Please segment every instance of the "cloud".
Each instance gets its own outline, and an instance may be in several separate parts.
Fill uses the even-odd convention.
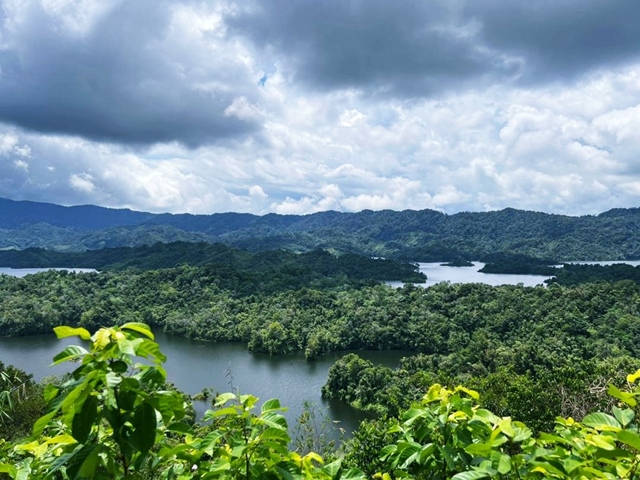
[[[248,134],[260,128],[255,115],[247,115],[259,95],[252,64],[243,57],[243,47],[227,42],[219,11],[193,2],[182,3],[155,0],[92,2],[27,1],[17,2],[6,0],[4,4],[5,15],[1,25],[0,70],[0,120],[43,133],[76,135],[93,140],[137,145],[176,141],[192,147]]]
[[[537,84],[575,79],[591,70],[633,63],[640,57],[640,31],[637,20],[640,16],[640,5],[636,2],[604,2],[597,0],[571,0],[528,2],[506,2],[493,0],[488,2],[432,0],[428,2],[369,0],[306,2],[290,2],[286,0],[269,0],[251,3],[248,7],[231,10],[225,19],[235,34],[251,40],[255,48],[283,63],[288,74],[294,79],[319,90],[354,89],[369,96],[430,97],[455,90],[481,88],[498,83],[507,85],[515,83]]]
[[[525,2],[330,0],[320,2],[248,1],[54,0],[0,0],[0,196],[68,204],[95,204],[152,211],[207,213],[226,211],[297,213],[336,210],[431,208],[449,213],[510,207],[573,214],[597,213],[613,207],[637,206],[640,195],[639,137],[640,97],[639,17],[635,3],[568,0]]]

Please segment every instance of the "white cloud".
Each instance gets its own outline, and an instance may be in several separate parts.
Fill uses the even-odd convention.
[[[222,211],[309,213],[324,210],[433,208],[448,212],[512,207],[572,214],[596,213],[615,207],[640,205],[640,64],[634,62],[589,70],[586,74],[544,83],[517,83],[517,76],[532,58],[516,58],[497,47],[471,45],[483,31],[473,22],[455,22],[448,7],[439,33],[471,49],[483,47],[482,58],[494,58],[510,80],[485,81],[477,72],[470,75],[478,80],[475,88],[459,84],[429,94],[397,92],[411,82],[398,73],[380,73],[383,82],[397,82],[386,90],[344,83],[321,85],[300,78],[299,65],[272,45],[259,48],[226,22],[225,14],[239,6],[233,2],[163,2],[146,16],[125,1],[47,0],[40,2],[3,2],[6,13],[0,33],[2,79],[39,72],[40,92],[57,99],[54,81],[80,80],[99,89],[88,96],[99,115],[88,115],[95,110],[47,109],[47,113],[78,111],[77,128],[59,133],[50,129],[0,123],[0,196],[67,203],[91,203],[142,210],[203,213]],[[88,91],[73,90],[61,105],[70,105]],[[31,114],[33,123],[41,120],[34,104],[16,112]],[[211,135],[212,130],[228,128],[227,122],[237,122],[232,132]],[[104,34],[110,24],[118,27],[119,36]],[[361,67],[376,74],[378,67],[362,63]],[[134,130],[136,138],[119,139]],[[57,40],[49,44],[38,42],[44,38]],[[133,13],[138,24],[124,15]]]
[[[29,164],[26,161],[22,160],[14,160],[14,165],[16,168],[24,170],[26,172],[28,172],[29,168]]]
[[[72,174],[69,178],[69,185],[73,188],[81,192],[86,193],[92,193],[96,188],[92,176],[86,173],[81,173],[79,174]]]

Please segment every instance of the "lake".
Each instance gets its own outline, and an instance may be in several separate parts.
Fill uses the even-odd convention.
[[[186,393],[195,394],[210,386],[218,392],[236,391],[253,394],[263,401],[273,398],[279,398],[283,406],[290,407],[286,415],[291,427],[303,411],[305,401],[312,402],[324,410],[331,419],[339,421],[338,428],[343,428],[350,434],[366,415],[341,402],[322,399],[320,391],[326,380],[329,367],[348,352],[334,352],[312,362],[307,362],[302,352],[279,356],[273,356],[248,352],[244,343],[211,343],[167,335],[161,332],[154,332],[163,352],[168,359],[165,365],[169,380]],[[65,346],[78,343],[78,338],[57,340],[54,335],[36,335],[25,337],[0,337],[0,360],[7,364],[12,364],[33,375],[36,381],[50,375],[59,375],[73,369],[73,364],[50,366],[53,356],[61,351]],[[377,364],[393,367],[397,366],[401,358],[413,353],[404,351],[357,351],[359,355]],[[207,407],[203,401],[195,405],[201,415]]]
[[[537,275],[502,274],[484,273],[477,271],[483,268],[485,264],[481,262],[473,262],[475,266],[469,267],[457,267],[441,266],[442,262],[435,263],[418,263],[421,272],[427,275],[427,283],[419,284],[415,286],[428,287],[446,281],[453,283],[481,283],[494,286],[505,285],[515,285],[521,283],[525,286],[545,285],[544,281],[552,277],[547,276]],[[640,265],[640,260],[632,261],[585,261],[565,262],[568,263],[608,265],[625,263],[635,266]],[[396,287],[401,287],[404,282],[396,281],[388,281],[387,284]]]
[[[428,287],[438,283],[447,281],[453,283],[481,283],[495,286],[507,284],[515,285],[521,283],[528,286],[544,285],[544,281],[550,276],[536,275],[500,274],[492,274],[482,273],[478,271],[483,268],[485,264],[481,262],[473,262],[475,266],[469,267],[457,267],[441,266],[442,262],[435,263],[418,263],[421,272],[427,275],[427,283],[419,284],[415,286]],[[390,281],[386,284],[396,287],[401,287],[404,282],[396,281]]]
[[[17,269],[5,267],[0,267],[0,274],[5,274],[17,277],[23,277],[30,274],[33,274],[48,270],[66,270],[72,272],[96,272],[96,269],[82,268],[66,268],[64,267],[47,269],[45,268],[21,268]]]
[[[330,418],[340,422],[339,426],[349,432],[358,427],[358,422],[366,416],[341,402],[323,400],[319,391],[326,381],[328,368],[347,352],[339,352],[326,355],[313,362],[307,362],[302,352],[280,356],[273,356],[248,352],[244,344],[234,343],[211,343],[167,335],[162,332],[154,332],[162,350],[169,357],[166,366],[169,379],[180,389],[190,394],[195,394],[210,386],[220,393],[237,389],[242,393],[250,393],[264,400],[276,397],[289,409],[286,415],[291,425],[302,412],[304,402],[309,401],[324,409]],[[48,367],[53,357],[67,345],[76,342],[72,339],[57,340],[53,335],[38,335],[29,337],[7,338],[0,337],[0,360],[33,374],[37,381],[48,375],[65,373],[65,365]],[[420,270],[428,275],[426,287],[444,281],[455,283],[478,282],[494,285],[523,283],[528,286],[541,285],[547,277],[536,275],[485,274],[477,272],[484,264],[476,261],[473,267],[444,267],[437,263],[420,263]],[[401,357],[412,352],[382,351],[357,351],[361,356],[379,364],[391,367],[397,366]],[[0,272],[20,277],[38,272],[44,269],[14,269],[0,268]],[[638,265],[640,261],[630,262],[596,262],[601,264],[614,263],[627,263]],[[207,406],[201,402],[196,408],[201,413]],[[393,286],[402,286],[402,282],[387,282]],[[94,271],[89,269],[68,269],[76,271]]]

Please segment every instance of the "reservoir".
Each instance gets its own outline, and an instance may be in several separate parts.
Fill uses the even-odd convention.
[[[219,393],[231,391],[258,396],[262,402],[271,398],[279,398],[282,405],[290,408],[285,414],[291,428],[303,410],[304,402],[311,402],[324,411],[328,417],[339,422],[336,427],[351,433],[366,415],[341,402],[321,398],[321,387],[325,384],[330,366],[348,352],[335,352],[324,356],[313,362],[306,362],[303,352],[278,356],[248,352],[245,344],[237,343],[212,343],[184,338],[165,334],[161,331],[155,331],[156,340],[167,357],[165,365],[169,380],[185,393],[196,394],[208,387]],[[0,360],[6,364],[11,364],[33,375],[36,382],[49,375],[59,375],[72,370],[73,364],[50,365],[54,356],[70,344],[79,344],[78,337],[59,340],[53,335],[36,335],[23,337],[0,337]],[[399,359],[412,353],[403,351],[357,351],[359,355],[377,364],[393,367],[398,365]],[[196,402],[196,410],[201,414],[209,407],[205,402]]]
[[[303,411],[304,402],[311,402],[327,413],[328,417],[339,422],[336,428],[342,428],[347,432],[352,432],[366,415],[341,402],[321,399],[321,387],[325,384],[330,366],[348,352],[337,352],[326,355],[313,362],[306,362],[303,352],[279,356],[273,356],[248,352],[245,343],[211,343],[168,335],[160,331],[154,331],[158,343],[168,359],[165,365],[169,380],[181,390],[189,394],[196,394],[208,387],[219,393],[230,391],[252,394],[264,401],[271,398],[279,398],[282,405],[290,408],[286,415],[291,427]],[[77,343],[78,339],[57,340],[53,334],[10,338],[0,337],[0,360],[6,364],[11,364],[33,375],[36,382],[49,375],[59,375],[73,368],[73,364],[65,364],[49,368],[53,357],[68,345]],[[477,272],[484,265],[476,261],[474,267],[445,267],[437,263],[422,263],[419,269],[428,275],[426,287],[445,280],[454,283],[478,282],[493,285],[522,283],[527,286],[540,285],[548,277],[535,275],[484,274]],[[403,356],[412,355],[409,351],[357,351],[359,355],[379,365],[395,367]],[[44,269],[16,269],[0,268],[0,273],[18,276],[36,273]],[[196,404],[196,409],[201,413],[208,407],[205,403]],[[88,269],[68,269],[78,271],[93,271]],[[636,265],[640,262],[620,262]],[[395,287],[401,283],[390,282]]]

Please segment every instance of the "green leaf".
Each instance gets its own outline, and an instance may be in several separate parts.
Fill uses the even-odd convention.
[[[468,453],[474,456],[478,456],[487,457],[491,454],[492,450],[492,445],[488,444],[473,443],[466,446],[464,450]]]
[[[0,473],[5,473],[9,474],[10,477],[15,477],[17,473],[17,469],[11,465],[7,464],[0,464]]]
[[[168,426],[167,430],[172,432],[186,434],[191,434],[193,433],[193,429],[187,424],[183,422],[175,422]]]
[[[504,475],[511,471],[512,466],[511,459],[509,455],[503,453],[495,452],[499,457],[497,464],[497,468],[498,473]]]
[[[273,399],[268,400],[262,405],[261,412],[264,413],[268,411],[276,410],[280,410],[282,408],[280,402],[277,398],[273,398]]]
[[[276,428],[270,427],[263,431],[260,436],[264,440],[275,440],[284,443],[286,446],[291,440],[286,430],[280,428]]]
[[[90,340],[91,335],[86,329],[82,328],[74,328],[66,326],[59,326],[54,328],[54,331],[58,339],[61,339],[73,336],[79,336],[83,340]]]
[[[87,350],[82,347],[74,345],[71,345],[66,347],[63,351],[56,355],[53,359],[55,361],[51,364],[54,365],[80,357],[89,353]]]
[[[640,452],[640,437],[638,434],[631,432],[627,430],[622,430],[617,433],[617,439],[621,442],[631,447]]]
[[[125,324],[120,327],[121,330],[128,330],[136,332],[141,334],[154,341],[154,336],[151,331],[150,327],[143,323],[137,322],[130,322]]]
[[[342,463],[342,458],[338,458],[338,459],[328,464],[321,468],[322,472],[327,474],[332,478],[336,477],[338,474],[340,470]]]
[[[355,468],[351,468],[342,474],[339,478],[341,480],[366,480],[367,478],[361,471]]]
[[[80,443],[84,444],[87,440],[90,433],[91,433],[92,427],[97,418],[98,401],[97,397],[90,394],[84,402],[80,411],[74,415],[72,422],[72,436]]]
[[[58,410],[52,411],[41,417],[35,422],[32,430],[32,434],[37,437],[41,435],[45,428],[53,418],[56,414]]]
[[[635,383],[640,376],[640,369],[639,369],[633,374],[631,374],[627,375],[627,381],[630,383]]]
[[[596,412],[586,416],[582,421],[582,423],[597,430],[603,431],[617,431],[621,429],[621,425],[613,416],[600,412]]]
[[[620,422],[623,427],[625,427],[633,420],[635,415],[632,409],[621,409],[613,405],[612,410],[616,419]]]
[[[131,435],[131,444],[140,452],[145,455],[151,448],[155,442],[157,424],[156,411],[151,404],[145,402],[136,407],[131,421],[133,427],[133,431]]]
[[[461,391],[465,393],[475,400],[479,400],[480,396],[478,392],[474,390],[472,390],[462,386],[457,386],[454,391],[456,392]]]
[[[156,363],[161,363],[166,362],[167,358],[161,351],[159,345],[155,342],[151,340],[145,339],[135,346],[135,350],[136,354],[145,358],[153,358]]]
[[[225,403],[230,400],[236,400],[236,395],[232,393],[226,392],[228,393],[223,393],[219,395],[216,399],[215,406],[219,406]]]
[[[625,392],[620,390],[613,385],[609,385],[607,392],[610,395],[620,400],[625,403],[631,407],[635,407],[637,405],[637,401],[635,399],[635,394],[629,392]]]
[[[264,424],[273,427],[283,429],[287,429],[288,427],[286,419],[282,414],[273,411],[269,411],[260,415],[257,419],[258,423]]]
[[[89,444],[83,446],[78,450],[76,450],[66,463],[66,470],[71,480],[82,478],[92,478],[94,475],[98,464],[101,447],[99,444]]]
[[[459,473],[453,476],[451,480],[473,480],[490,477],[488,476],[490,475],[486,472],[475,470],[470,470],[472,471],[467,471]]]

